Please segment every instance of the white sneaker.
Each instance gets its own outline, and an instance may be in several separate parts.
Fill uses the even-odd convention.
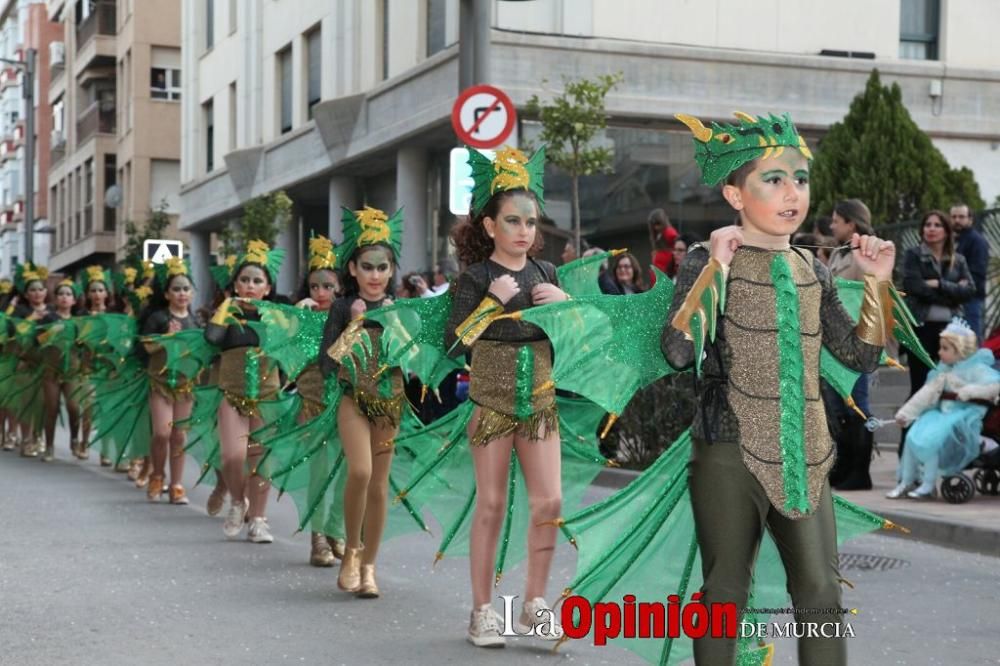
[[[901,481],[897,486],[887,493],[885,497],[889,499],[899,499],[905,497],[906,493],[913,488],[912,484],[902,483]]]
[[[478,647],[500,648],[505,646],[505,639],[501,633],[499,625],[499,618],[491,604],[484,604],[483,606],[476,608],[471,612],[467,638],[469,642]]]
[[[247,533],[247,539],[254,543],[273,543],[273,537],[269,529],[266,518],[261,517],[251,518]]]
[[[522,612],[518,620],[515,624],[516,631],[520,634],[525,635],[531,632],[537,637],[544,640],[559,640],[563,638],[563,629],[556,619],[556,615],[542,597],[538,597],[524,602]]]
[[[245,498],[241,503],[231,503],[223,525],[223,530],[226,537],[232,539],[238,537],[243,527],[245,516],[248,510],[248,503]]]

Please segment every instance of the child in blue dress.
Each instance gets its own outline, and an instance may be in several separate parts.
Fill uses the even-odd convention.
[[[965,468],[980,452],[980,435],[983,419],[991,403],[995,403],[1000,392],[1000,373],[993,369],[994,357],[990,350],[978,348],[976,336],[966,322],[957,317],[941,332],[940,363],[929,375],[925,384],[896,412],[895,419],[901,427],[911,426],[907,434],[900,466],[900,484],[887,494],[888,498],[928,499],[934,496],[938,475],[954,474]],[[911,489],[918,476],[918,465],[923,465],[922,482],[916,489]]]

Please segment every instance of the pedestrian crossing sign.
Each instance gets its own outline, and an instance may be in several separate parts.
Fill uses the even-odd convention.
[[[178,240],[156,239],[146,239],[143,244],[143,260],[150,261],[155,264],[162,264],[172,257],[183,258],[183,243]]]

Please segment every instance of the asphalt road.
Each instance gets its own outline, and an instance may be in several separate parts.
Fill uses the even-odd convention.
[[[151,505],[123,476],[99,468],[95,461],[73,463],[61,448],[57,462],[48,465],[4,452],[0,459],[0,664],[140,664],[144,666],[195,664],[616,664],[642,663],[631,653],[614,647],[596,648],[577,640],[552,656],[546,643],[526,638],[509,641],[506,651],[477,650],[464,641],[470,602],[465,559],[447,559],[431,570],[438,540],[420,534],[385,543],[379,565],[380,600],[358,600],[335,589],[336,570],[308,567],[308,534],[292,537],[296,519],[290,499],[273,504],[270,520],[277,541],[269,546],[227,541],[221,532],[221,518],[208,518],[203,511],[209,488],[194,488],[190,506]],[[998,559],[946,549],[895,537],[866,535],[843,548],[863,568],[845,567],[844,574],[856,587],[845,591],[845,605],[859,608],[849,649],[852,664],[1000,664],[995,647],[1000,628],[997,601]],[[557,555],[550,598],[572,577],[575,559],[572,549],[563,546]],[[508,571],[499,594],[521,594],[522,570]],[[796,664],[794,645],[779,640],[776,664]],[[592,499],[610,492],[595,487]]]

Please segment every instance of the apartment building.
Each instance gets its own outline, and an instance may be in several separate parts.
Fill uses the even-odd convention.
[[[68,273],[93,263],[109,264],[120,258],[125,239],[125,221],[145,222],[150,210],[162,208],[175,218],[179,212],[181,70],[180,65],[180,3],[176,0],[48,0],[49,19],[61,26],[65,56],[62,66],[53,70],[49,91],[54,138],[61,139],[53,148],[49,175],[48,198],[54,232],[51,266]]]
[[[644,252],[649,243],[643,224],[650,207],[664,207],[683,227],[703,234],[730,215],[718,192],[700,185],[691,156],[690,133],[672,118],[679,110],[709,119],[730,119],[732,110],[790,112],[802,132],[813,142],[843,116],[875,66],[886,81],[898,83],[913,117],[953,164],[972,168],[988,201],[1000,193],[1000,53],[990,47],[993,27],[1000,25],[1000,3],[993,0],[818,0],[743,2],[739,0],[628,0],[575,0],[490,1],[490,67],[487,82],[503,88],[520,107],[532,95],[559,88],[561,78],[623,72],[624,81],[607,99],[610,124],[601,140],[614,149],[614,174],[587,179],[582,197],[584,232],[600,241]],[[285,188],[297,205],[294,224],[280,241],[290,250],[280,287],[292,287],[310,230],[339,236],[339,207],[366,203],[386,209],[406,207],[403,269],[425,268],[446,249],[447,232],[454,219],[447,211],[448,151],[457,144],[448,120],[458,89],[460,0],[183,0],[182,228],[190,232],[195,267],[208,259],[212,233],[237,220],[243,203],[254,196]],[[570,225],[570,185],[567,176],[551,166],[546,175],[547,210],[561,228]],[[513,141],[531,139],[538,127],[522,121]]]
[[[52,228],[48,223],[46,190],[50,147],[51,116],[48,112],[48,89],[51,59],[61,57],[60,46],[51,47],[62,38],[57,27],[48,21],[46,6],[44,0],[5,0],[0,6],[0,58],[25,62],[29,48],[36,50],[35,94],[34,107],[28,110],[24,98],[24,71],[8,63],[0,63],[0,276],[12,276],[14,265],[26,258],[25,237],[26,194],[24,177],[26,142],[26,119],[29,112],[35,115],[35,172],[33,212],[33,255],[36,262],[43,265],[48,262]]]

